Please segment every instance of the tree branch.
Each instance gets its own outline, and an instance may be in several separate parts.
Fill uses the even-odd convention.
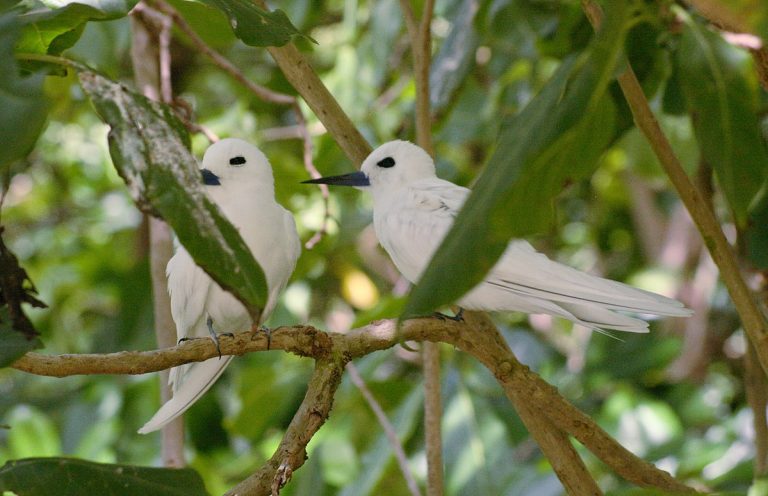
[[[306,59],[291,42],[282,47],[268,47],[267,49],[280,68],[286,78],[302,97],[308,105],[349,158],[358,166],[372,152],[371,148],[314,71]],[[263,9],[267,8],[264,0],[254,0],[254,4]]]
[[[398,330],[394,320],[381,320],[343,334],[322,331],[310,326],[281,327],[272,331],[270,350],[281,350],[323,361],[337,360],[339,364],[371,353],[389,348],[404,341],[430,341],[450,344],[475,357],[493,373],[510,399],[514,397],[525,400],[531,410],[547,416],[555,427],[573,436],[618,474],[631,482],[644,487],[653,487],[672,492],[691,493],[695,491],[624,448],[597,425],[594,421],[563,398],[556,389],[517,360],[486,314],[464,311],[465,322],[443,321],[436,318],[406,320]],[[187,363],[209,359],[218,355],[215,345],[207,337],[182,343],[172,348],[145,352],[124,352],[102,355],[61,355],[57,356],[28,353],[13,364],[14,368],[35,374],[59,377],[81,374],[141,374]],[[262,333],[254,334],[250,330],[233,335],[220,337],[221,352],[225,355],[240,355],[251,352],[267,350],[267,339]]]
[[[306,446],[328,417],[336,391],[341,381],[344,367],[349,358],[337,354],[324,357],[316,361],[314,372],[309,382],[307,392],[303,401],[293,418],[279,446],[271,459],[256,472],[227,492],[225,496],[245,496],[270,494],[277,496],[280,490],[290,479],[294,471],[303,465],[307,457]]]

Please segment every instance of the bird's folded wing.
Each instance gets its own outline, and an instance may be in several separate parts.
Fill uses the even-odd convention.
[[[381,228],[376,227],[380,242],[402,274],[411,282],[417,281],[451,226],[469,191],[446,181],[433,179],[428,181],[421,181],[408,188],[402,195],[394,200],[393,208],[383,210],[380,214]]]

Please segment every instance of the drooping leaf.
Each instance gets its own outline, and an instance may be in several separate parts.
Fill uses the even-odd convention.
[[[73,458],[60,458],[31,458],[9,461],[0,470],[0,491],[9,491],[20,496],[32,495],[55,494],[59,496],[78,496],[86,494],[97,494],[105,496],[131,496],[139,494],[146,496],[170,496],[174,495],[195,496],[208,494],[199,475],[192,469],[171,469],[95,463]]]
[[[267,292],[264,273],[237,231],[203,192],[197,163],[188,148],[189,138],[183,126],[168,107],[155,102],[93,72],[83,71],[80,75],[81,85],[102,118],[111,128],[109,135],[110,153],[115,166],[128,185],[132,196],[142,210],[165,219],[173,228],[180,241],[199,265],[223,287],[231,291],[248,309],[255,321],[266,300]]]
[[[611,2],[603,26],[595,40],[581,56],[564,62],[544,88],[522,111],[503,124],[495,150],[453,226],[410,296],[403,317],[423,315],[442,305],[453,302],[479,282],[503,252],[510,238],[542,230],[551,219],[549,204],[564,185],[588,172],[602,149],[589,133],[589,129],[602,123],[605,90],[619,63],[627,24],[628,10],[624,2]],[[589,163],[568,160],[575,153]]]
[[[48,106],[42,92],[43,74],[34,74],[24,78],[20,77],[13,51],[21,30],[19,21],[15,14],[11,13],[0,17],[0,68],[0,108],[0,144],[0,170],[27,155],[34,145],[43,129],[47,118]]]
[[[755,88],[748,83],[747,76],[749,70],[746,53],[724,41],[720,35],[689,19],[685,25],[676,59],[680,84],[688,110],[691,115],[696,136],[702,156],[714,169],[718,182],[740,226],[745,227],[749,208],[768,177],[768,151],[761,135],[757,112],[757,97]]]
[[[247,45],[260,47],[275,46],[282,46],[289,42],[295,36],[302,36],[312,40],[300,32],[291,22],[283,10],[268,11],[257,6],[250,0],[201,0],[205,3],[221,10],[229,17],[234,34]]]
[[[63,2],[56,8],[42,10],[38,9],[20,16],[20,21],[25,24],[16,49],[21,52],[42,53],[57,55],[71,47],[78,41],[87,22],[116,19],[125,16],[136,4],[138,0],[82,0],[75,2]]]

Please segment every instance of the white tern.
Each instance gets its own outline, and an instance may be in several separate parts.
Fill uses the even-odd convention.
[[[275,200],[272,168],[266,156],[256,147],[241,139],[222,139],[209,147],[204,154],[201,171],[206,193],[238,231],[265,273],[268,290],[268,299],[261,315],[262,322],[269,316],[295,267],[301,248],[293,216]],[[195,262],[183,246],[179,247],[167,266],[168,287],[171,301],[171,310],[179,339],[210,336],[217,342],[215,332],[243,330],[252,327],[252,320],[242,303],[212,280]],[[174,367],[169,374],[173,395],[138,432],[148,433],[159,429],[185,411],[212,386],[233,357],[226,356]]]
[[[648,332],[647,322],[614,311],[667,316],[689,316],[691,312],[676,300],[610,280],[588,274],[549,259],[523,240],[511,240],[499,260],[481,282],[462,297],[457,303],[461,308],[490,311],[513,311],[558,316],[596,330],[611,329],[630,332]],[[358,172],[316,179],[304,182],[351,186],[370,191],[373,196],[373,220],[378,239],[404,277],[413,283],[417,283],[434,253],[451,227],[470,190],[437,177],[433,160],[423,149],[408,141],[391,141],[380,146],[367,157]]]

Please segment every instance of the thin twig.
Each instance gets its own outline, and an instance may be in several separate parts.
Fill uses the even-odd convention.
[[[396,430],[387,417],[383,409],[366,385],[357,368],[351,361],[346,365],[346,369],[352,382],[359,390],[373,412],[384,431],[392,449],[401,472],[406,481],[407,486],[411,494],[415,496],[420,496],[421,493],[417,483],[409,467],[406,455],[397,434]]]
[[[304,165],[311,178],[315,179],[321,177],[321,175],[315,166],[313,160],[313,150],[312,139],[305,119],[298,102],[294,102],[293,109],[297,120],[299,133],[303,143],[303,159]],[[320,183],[319,187],[322,195],[324,212],[321,227],[305,244],[306,249],[312,249],[322,238],[327,231],[327,228],[330,217],[329,206],[329,190],[328,186]]]
[[[171,56],[170,49],[173,20],[167,15],[161,14],[160,27],[160,31],[158,35],[159,49],[159,64],[160,86],[160,94],[162,103],[170,104],[173,100],[173,94],[171,76]]]
[[[415,118],[417,143],[432,156],[434,152],[432,144],[430,101],[429,74],[431,55],[431,35],[430,26],[434,5],[433,0],[426,0],[420,20],[416,20],[410,0],[401,0],[400,4],[405,18],[410,41],[416,90],[416,114]],[[427,342],[422,345],[422,355],[425,397],[424,408],[425,438],[427,465],[427,496],[440,496],[444,493],[442,445],[442,409],[441,386],[440,353],[438,344]]]

